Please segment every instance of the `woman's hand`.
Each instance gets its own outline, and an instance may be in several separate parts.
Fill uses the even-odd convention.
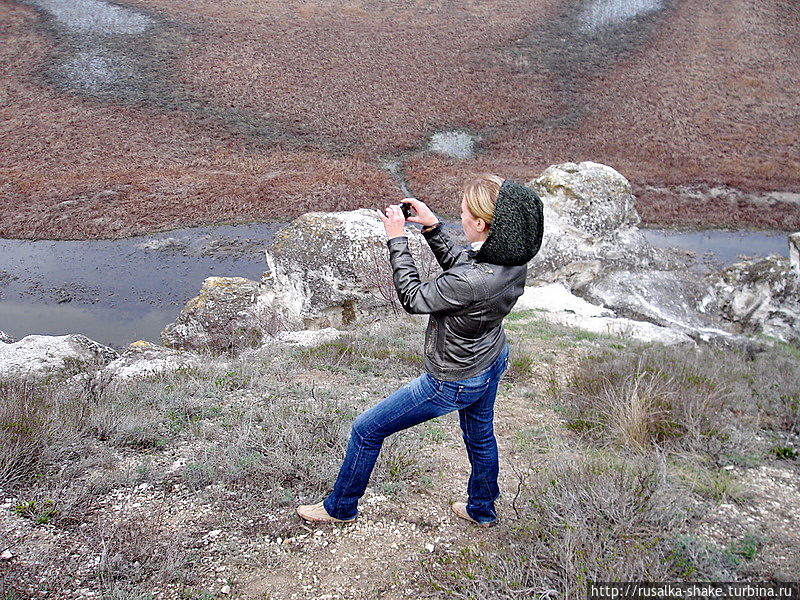
[[[415,198],[405,198],[400,202],[410,205],[417,214],[407,219],[410,222],[418,223],[424,226],[432,226],[439,222],[438,218],[434,214],[427,206],[425,203]]]
[[[385,210],[385,215],[379,211],[376,212],[383,223],[388,238],[401,237],[406,235],[404,227],[405,223],[405,218],[402,212],[400,205],[390,205]]]

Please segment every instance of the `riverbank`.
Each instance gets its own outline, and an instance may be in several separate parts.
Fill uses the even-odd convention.
[[[158,342],[160,331],[176,318],[185,302],[196,295],[205,277],[214,276],[244,277],[258,281],[267,269],[264,254],[274,234],[284,223],[232,225],[171,230],[167,232],[118,240],[40,241],[0,239],[0,329],[18,338],[32,333],[54,335],[78,332],[120,350],[138,338]],[[788,255],[787,232],[706,230],[652,229],[642,228],[642,233],[653,246],[679,248],[684,254],[687,268],[702,271],[714,270],[737,261],[742,256]],[[458,223],[449,221],[449,231],[458,238],[461,234]]]
[[[87,198],[63,201],[50,207],[37,206],[35,202],[19,205],[13,213],[9,206],[0,207],[0,239],[51,240],[89,240],[124,239],[138,236],[167,235],[174,230],[183,230],[187,228],[219,227],[207,223],[224,223],[244,229],[249,227],[274,228],[302,214],[301,207],[308,206],[308,210],[328,212],[366,207],[376,209],[414,193],[414,185],[390,166],[385,170],[394,179],[386,185],[395,191],[366,199],[357,194],[348,200],[339,199],[334,203],[292,203],[273,206],[268,203],[250,202],[240,206],[231,201],[225,213],[215,214],[212,206],[196,201],[176,211],[159,211],[157,206],[148,207],[146,218],[137,207],[122,211],[111,206],[118,194],[112,190]],[[800,230],[800,193],[781,191],[748,192],[731,188],[694,185],[670,187],[632,185],[643,227],[650,228],[764,230],[792,232]],[[456,202],[446,204],[440,200],[420,196],[442,216],[457,221]],[[454,190],[461,184],[453,182]]]

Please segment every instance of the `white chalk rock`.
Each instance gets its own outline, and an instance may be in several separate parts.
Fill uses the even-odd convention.
[[[151,343],[147,341],[139,340],[131,344],[121,356],[104,367],[96,376],[106,381],[113,381],[120,382],[146,378],[160,375],[200,364],[200,357],[192,352],[180,351]]]
[[[96,371],[118,357],[119,353],[111,348],[78,334],[70,334],[61,336],[29,335],[16,342],[0,344],[0,378],[19,377],[28,377],[36,379],[42,379],[49,376],[68,377],[76,374]]]
[[[585,317],[614,316],[613,311],[601,306],[596,305],[576,296],[562,283],[554,283],[542,286],[527,286],[524,292],[515,305],[514,310],[538,310],[550,312],[569,312]]]
[[[341,334],[340,330],[330,327],[318,330],[306,330],[281,332],[276,337],[277,340],[288,344],[306,348],[313,348],[337,340]]]

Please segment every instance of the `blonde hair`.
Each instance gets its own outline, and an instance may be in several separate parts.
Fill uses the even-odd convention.
[[[465,184],[463,190],[463,198],[465,199],[467,207],[473,217],[483,219],[489,226],[492,222],[496,203],[500,189],[504,181],[503,179],[496,175],[490,174],[482,174],[471,177]]]

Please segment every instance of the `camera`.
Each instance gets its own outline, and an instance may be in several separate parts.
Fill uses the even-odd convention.
[[[410,217],[414,216],[416,214],[409,203],[402,202],[401,205],[401,209],[405,219],[407,219]]]

